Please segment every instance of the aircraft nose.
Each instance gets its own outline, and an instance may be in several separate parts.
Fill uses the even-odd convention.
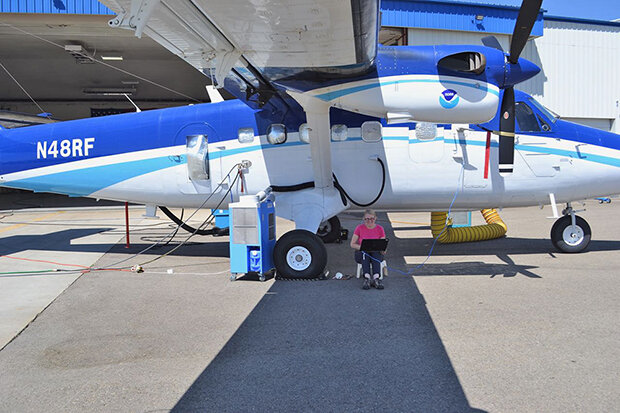
[[[513,86],[519,83],[531,78],[540,72],[540,67],[528,60],[523,58],[519,58],[517,64],[511,64],[507,61],[506,65],[504,87],[508,87]]]

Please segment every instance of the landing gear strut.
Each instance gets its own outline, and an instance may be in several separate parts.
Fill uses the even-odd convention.
[[[285,278],[302,279],[308,279],[315,278],[322,274],[327,264],[327,251],[322,241],[318,236],[311,232],[306,230],[294,230],[285,234],[276,242],[274,250],[274,262],[278,276]]]
[[[576,215],[569,203],[563,212],[564,216],[556,220],[551,230],[551,239],[554,246],[562,252],[569,253],[576,253],[584,251],[589,244],[591,237],[591,230],[586,220]]]

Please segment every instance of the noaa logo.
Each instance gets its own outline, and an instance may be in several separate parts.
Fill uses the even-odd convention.
[[[449,109],[456,107],[460,99],[456,91],[451,89],[446,89],[448,90],[443,91],[439,98],[439,101],[442,107]]]

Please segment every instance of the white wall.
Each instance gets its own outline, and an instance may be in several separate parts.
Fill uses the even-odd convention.
[[[542,72],[532,79],[518,86],[519,88],[533,95],[542,103],[562,116],[568,118],[582,118],[607,119],[610,125],[618,116],[617,102],[620,98],[620,77],[618,73],[620,66],[620,27],[553,21],[545,21],[544,35],[529,43],[522,56],[535,62],[542,68]]]

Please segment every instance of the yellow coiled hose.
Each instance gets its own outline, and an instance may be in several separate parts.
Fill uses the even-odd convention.
[[[450,226],[446,226],[448,213],[446,212],[431,212],[431,229],[433,237],[437,239],[441,243],[451,243],[470,242],[494,239],[499,238],[505,235],[507,231],[507,227],[500,217],[495,209],[484,209],[480,211],[488,224],[470,227],[462,227],[454,228]]]

